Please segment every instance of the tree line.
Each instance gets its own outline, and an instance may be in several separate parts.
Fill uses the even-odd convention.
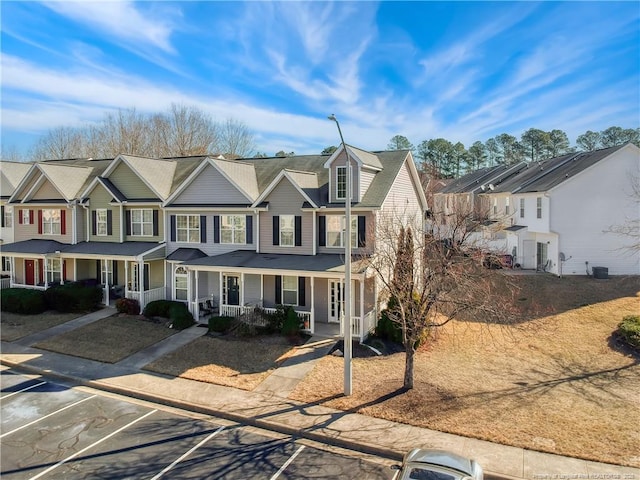
[[[625,129],[615,125],[599,132],[588,131],[577,137],[575,146],[571,146],[565,131],[555,129],[547,132],[536,128],[531,128],[524,132],[519,139],[512,135],[505,133],[490,138],[485,142],[477,141],[467,148],[460,142],[454,143],[444,138],[438,138],[422,141],[416,148],[405,136],[399,135],[393,136],[386,148],[393,150],[398,149],[408,149],[413,152],[421,172],[440,178],[456,178],[464,174],[487,166],[508,165],[524,161],[533,162],[555,157],[575,151],[588,151],[620,145],[630,142],[640,146],[640,128],[631,128]]]
[[[208,115],[197,107],[173,104],[164,112],[144,114],[139,112],[134,108],[105,114],[102,120],[96,124],[82,127],[72,127],[62,126],[51,129],[38,139],[28,155],[30,160],[78,158],[112,158],[120,154],[132,154],[154,158],[201,155],[208,154],[221,154],[228,158],[248,157],[255,152],[255,136],[243,122],[231,118],[221,121],[215,121]],[[3,152],[3,157],[7,158],[7,152]]]

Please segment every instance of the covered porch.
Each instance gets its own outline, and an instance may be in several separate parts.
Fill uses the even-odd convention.
[[[45,290],[51,286],[63,283],[69,279],[69,267],[60,256],[62,250],[70,245],[51,240],[34,239],[3,245],[2,255],[8,259],[9,266],[8,271],[9,278],[4,280],[3,287],[16,288],[29,288]]]
[[[119,298],[135,299],[139,302],[141,310],[151,301],[165,299],[166,289],[164,278],[164,266],[165,244],[160,244],[153,242],[126,242],[120,243],[98,242],[86,242],[73,245],[64,250],[61,255],[73,270],[73,278],[100,286],[104,289],[103,300],[107,306]]]
[[[174,293],[174,298],[184,297],[194,317],[199,318],[203,308],[209,310],[208,305],[213,305],[216,311],[207,313],[236,317],[246,314],[259,307],[271,313],[280,305],[293,306],[304,326],[304,330],[310,333],[333,331],[343,333],[344,287],[344,264],[340,255],[325,254],[312,256],[273,254],[261,254],[245,251],[238,251],[228,254],[189,261],[174,266],[172,284],[175,290],[183,290],[180,294]],[[353,295],[351,328],[353,337],[363,341],[374,327],[377,319],[375,281],[367,276],[362,264],[354,261],[354,271],[352,275],[352,289]]]

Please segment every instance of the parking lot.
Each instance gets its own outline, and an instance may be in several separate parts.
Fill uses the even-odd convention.
[[[1,428],[0,433],[1,477],[8,479],[62,478],[67,479],[101,478],[188,479],[332,479],[389,479],[393,473],[388,467],[391,462],[217,419],[82,388],[74,388],[42,378],[24,375],[10,369],[1,370]]]

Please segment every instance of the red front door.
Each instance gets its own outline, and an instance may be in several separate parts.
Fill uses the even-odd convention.
[[[25,260],[25,283],[28,285],[35,285],[35,261],[33,260]]]

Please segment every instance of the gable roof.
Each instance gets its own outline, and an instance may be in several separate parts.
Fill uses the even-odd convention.
[[[7,198],[11,196],[24,177],[27,175],[33,164],[29,163],[17,162],[0,161],[0,196],[3,198]]]
[[[364,165],[376,170],[380,170],[384,167],[375,153],[366,151],[346,144],[347,155],[354,160],[360,165]],[[339,157],[341,153],[345,150],[344,146],[341,144],[326,161],[324,165],[325,168],[329,168],[335,159]],[[406,153],[410,150],[398,150]]]
[[[15,189],[9,201],[13,202],[16,201],[16,197],[21,193],[25,194],[21,201],[22,203],[30,201],[27,198],[33,190],[39,188],[45,181],[49,181],[64,200],[68,202],[80,197],[82,190],[93,178],[96,172],[100,170],[89,166],[78,166],[71,164],[48,162],[40,162],[32,164],[31,169],[22,179],[20,183]],[[22,192],[29,185],[31,186],[28,192]]]
[[[265,200],[280,182],[285,177],[313,208],[319,207],[318,183],[317,174],[313,172],[308,172],[283,169],[278,175],[256,200],[253,205],[255,207]]]
[[[628,144],[593,151],[572,153],[530,164],[516,175],[507,179],[495,189],[493,193],[525,193],[544,192],[549,190],[598,162],[608,157],[615,152],[627,146]]]

